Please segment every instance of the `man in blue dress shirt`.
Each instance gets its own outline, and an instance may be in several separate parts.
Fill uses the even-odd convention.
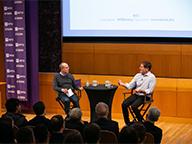
[[[145,97],[150,98],[150,97],[153,92],[156,82],[156,78],[154,74],[150,72],[152,65],[150,62],[146,61],[145,61],[140,64],[139,69],[140,72],[136,74],[132,80],[128,83],[124,83],[120,80],[119,79],[118,84],[128,89],[134,89],[133,94],[123,101],[122,105],[122,109],[125,123],[128,125],[130,122],[129,117],[128,108],[130,105],[132,109],[136,116],[138,120],[138,121],[142,121],[143,119],[138,108],[141,104],[143,104]]]

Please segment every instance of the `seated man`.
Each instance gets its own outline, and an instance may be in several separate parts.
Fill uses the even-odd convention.
[[[118,81],[119,85],[123,86],[128,89],[132,89],[135,88],[133,92],[133,94],[123,101],[122,105],[122,109],[125,123],[128,125],[130,123],[128,109],[126,108],[130,106],[130,104],[138,120],[138,121],[142,121],[143,119],[138,108],[141,104],[143,104],[145,98],[144,96],[150,97],[154,89],[156,82],[156,77],[150,71],[152,66],[150,62],[146,61],[145,61],[141,63],[139,68],[140,72],[136,74],[130,83],[124,83],[120,80]]]
[[[114,132],[118,138],[119,130],[118,122],[108,119],[109,110],[108,105],[102,102],[100,102],[96,105],[95,109],[97,120],[94,122],[97,124],[101,127],[102,130],[108,130]]]
[[[48,128],[50,128],[51,123],[50,120],[45,117],[46,112],[45,111],[45,106],[43,102],[41,101],[38,102],[33,105],[33,110],[36,115],[35,117],[28,122],[28,125],[33,126],[44,125]]]
[[[83,137],[84,135],[84,140],[86,144],[99,144],[101,133],[101,128],[95,123],[91,123],[87,125],[84,129],[84,133]]]
[[[158,121],[160,114],[160,110],[158,108],[154,107],[153,107],[151,108],[150,108],[146,117],[147,118],[145,122],[144,123],[145,129],[146,127],[146,132],[147,132],[151,133],[154,137],[154,140],[155,144],[159,144],[161,143],[162,135],[162,129],[161,129],[153,124],[157,121]]]
[[[27,125],[27,120],[23,114],[21,114],[21,106],[19,100],[15,98],[11,98],[7,100],[5,105],[6,109],[7,112],[1,116],[3,117],[1,118],[9,118],[13,120],[15,126],[19,127],[17,128],[23,127]]]
[[[64,127],[65,123],[63,117],[60,115],[54,115],[51,119],[51,134],[49,143],[51,144],[54,143],[62,143],[64,140],[64,133],[63,135]]]
[[[79,107],[79,100],[75,93],[74,92],[75,89],[81,89],[83,88],[78,88],[75,84],[75,80],[72,74],[69,73],[69,67],[67,63],[61,63],[59,67],[60,67],[60,73],[57,73],[55,76],[53,84],[54,86],[54,91],[55,89],[58,93],[58,95],[62,102],[65,106],[65,111],[67,115],[68,115],[70,108],[70,101],[72,101],[74,107]]]
[[[80,118],[82,118],[82,113],[80,109],[78,108],[74,108],[70,111],[69,116],[69,117],[65,122],[65,128],[74,129],[78,130],[83,136],[83,132],[84,128],[88,122],[84,121]]]

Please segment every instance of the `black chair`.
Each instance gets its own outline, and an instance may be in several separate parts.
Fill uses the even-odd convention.
[[[147,95],[145,93],[144,97],[144,101],[142,105],[141,103],[141,107],[140,105],[139,108],[138,108],[143,118],[150,107],[153,101],[154,101],[153,98],[153,94],[152,92],[150,97],[145,96]],[[128,108],[128,109],[130,112],[132,116],[134,121],[138,121],[135,114],[132,109],[130,105]],[[123,93],[124,97],[124,101],[128,96],[133,94],[134,89],[133,89],[130,91],[125,92]]]
[[[143,144],[154,144],[155,142],[154,141],[154,137],[151,133],[147,132],[145,133],[145,137],[142,143]]]
[[[65,113],[65,106],[62,102],[59,96],[58,97],[57,95],[56,100],[64,111]],[[82,95],[82,94],[81,90],[77,89],[79,90],[75,90],[74,92],[78,97],[80,99]],[[75,79],[75,83],[77,87],[81,87],[81,79],[77,79],[76,81]],[[70,104],[70,108],[72,109],[73,108],[73,104],[71,102]]]
[[[114,132],[113,132],[106,130],[101,130],[101,135],[100,144],[117,144],[118,142],[117,137]]]

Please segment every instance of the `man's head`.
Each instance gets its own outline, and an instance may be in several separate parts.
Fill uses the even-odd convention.
[[[152,64],[151,63],[147,61],[143,61],[143,63],[142,61],[139,67],[140,73],[145,74],[149,71],[151,70],[152,66]]]
[[[60,71],[61,73],[65,74],[69,73],[69,65],[66,63],[62,63],[59,65]]]
[[[83,135],[84,134],[85,141],[87,144],[92,143],[90,144],[95,144],[99,141],[101,133],[101,128],[99,127],[100,126],[94,123],[92,123],[87,125],[86,124],[86,128],[85,126],[83,133],[84,131]]]
[[[95,110],[97,118],[101,118],[102,117],[107,118],[109,113],[109,109],[108,105],[103,102],[100,102],[96,105]]]
[[[62,132],[64,128],[64,120],[62,116],[60,115],[56,115],[52,117],[51,120],[51,126],[53,131],[56,132]]]
[[[138,140],[139,144],[140,143],[144,140],[145,136],[146,130],[143,124],[139,122],[136,122],[132,124],[131,125],[130,127],[134,128],[137,134]]]
[[[69,116],[72,120],[73,119],[81,120],[82,114],[81,110],[79,109],[81,108],[74,108],[70,111]]]
[[[41,115],[45,114],[45,106],[43,102],[41,101],[38,102],[33,105],[33,110],[36,115]]]
[[[123,127],[119,134],[118,140],[120,144],[126,144],[124,143],[129,144],[133,144],[138,142],[138,137],[135,129],[131,127],[127,126]]]
[[[7,112],[16,113],[20,112],[21,110],[21,106],[19,100],[15,98],[11,98],[7,100],[5,105]]]
[[[147,116],[147,120],[152,121],[150,122],[154,122],[158,121],[158,120],[160,116],[160,110],[158,108],[154,107],[153,107],[149,109]]]

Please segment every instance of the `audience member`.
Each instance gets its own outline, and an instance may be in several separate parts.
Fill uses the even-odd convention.
[[[50,139],[50,143],[62,143],[64,139],[63,131],[64,129],[64,120],[62,116],[60,115],[56,115],[52,117],[51,120],[51,127],[52,133]]]
[[[11,118],[14,122],[15,125],[20,128],[21,127],[25,126],[27,125],[27,121],[24,115],[21,114],[21,106],[19,100],[14,98],[11,98],[7,100],[5,105],[6,109],[7,112],[1,116],[4,118],[7,117],[7,118]]]
[[[50,120],[45,117],[45,112],[46,114],[45,110],[45,106],[43,102],[41,101],[38,102],[33,105],[33,110],[36,115],[35,117],[28,122],[28,125],[35,126],[42,125],[42,124],[46,126],[48,127],[46,128],[50,128],[51,123]]]
[[[95,144],[99,143],[101,132],[100,133],[101,129],[96,123],[93,123],[91,124],[86,125],[86,126],[84,130],[84,139],[85,143],[90,144]]]
[[[137,144],[138,143],[138,139],[137,134],[134,128],[128,126],[124,126],[126,127],[123,127],[119,134],[118,140],[120,144]]]
[[[33,129],[29,127],[23,127],[19,129],[16,135],[16,139],[17,143],[24,144],[31,144],[35,143],[35,139],[33,131]]]
[[[117,137],[119,133],[119,129],[118,122],[108,119],[109,109],[108,105],[102,102],[100,102],[96,105],[95,109],[97,120],[94,122],[96,123],[100,126],[102,130],[108,130],[114,132],[116,135]]]
[[[12,124],[12,120],[8,118],[0,118],[0,143],[14,143],[14,133]]]
[[[34,136],[35,134],[36,143],[40,143],[47,144],[49,143],[49,133],[48,128],[44,125],[37,125],[34,129]]]
[[[132,124],[131,123],[130,127],[134,128],[136,132],[138,139],[138,143],[142,143],[145,137],[145,132],[146,134],[145,128],[143,124],[139,122],[136,122]]]
[[[81,133],[77,130],[74,129],[73,132],[71,132],[65,136],[64,141],[65,144],[83,144],[83,139]]]
[[[66,120],[65,127],[70,129],[74,129],[78,130],[83,136],[83,130],[86,124],[88,124],[88,122],[82,121],[82,113],[80,109],[81,108],[74,108],[70,111],[69,115],[69,119]]]
[[[146,121],[144,123],[145,129],[146,127],[146,132],[147,132],[151,133],[154,137],[154,141],[156,144],[160,144],[161,143],[162,135],[162,129],[161,129],[158,127],[154,125],[157,120],[158,122],[158,120],[160,116],[160,110],[157,108],[155,107],[151,107],[153,108],[150,108],[146,117]]]

